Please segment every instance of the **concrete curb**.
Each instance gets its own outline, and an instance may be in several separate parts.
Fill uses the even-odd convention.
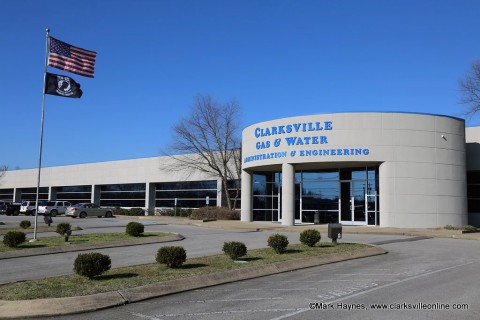
[[[52,254],[69,252],[84,251],[88,250],[132,246],[148,244],[178,241],[185,239],[185,237],[179,234],[173,234],[175,235],[148,239],[114,241],[107,243],[80,244],[71,246],[72,247],[67,246],[47,247],[43,248],[27,249],[0,253],[0,260],[31,256]]]
[[[180,217],[160,216],[115,216],[119,218],[128,218],[132,219],[157,221],[159,223],[179,225],[188,225],[215,229],[253,231],[265,231],[294,232],[299,233],[307,229],[315,229],[326,235],[328,228],[328,224],[323,224],[317,225],[309,224],[290,226],[286,226],[279,223],[267,222],[242,222],[238,220],[220,220],[205,222],[198,220],[191,220],[187,218]],[[467,232],[460,230],[453,230],[433,228],[402,228],[369,226],[353,226],[343,225],[343,234],[364,234],[387,235],[414,236],[413,237],[421,236],[439,238],[463,239],[468,240],[480,240],[480,232]]]
[[[0,319],[16,319],[45,316],[55,316],[99,310],[171,294],[217,285],[249,279],[301,269],[343,261],[379,255],[387,253],[383,248],[375,246],[361,250],[292,260],[261,266],[248,267],[222,272],[173,280],[117,291],[77,297],[10,301],[0,300]]]

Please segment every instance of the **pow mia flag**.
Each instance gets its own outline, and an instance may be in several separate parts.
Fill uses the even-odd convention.
[[[71,98],[80,98],[83,93],[80,88],[80,84],[75,81],[71,78],[67,76],[52,74],[47,72],[46,75],[44,93],[54,95]]]

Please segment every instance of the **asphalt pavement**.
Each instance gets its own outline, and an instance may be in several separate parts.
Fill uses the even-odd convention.
[[[230,271],[212,275],[175,280],[136,288],[87,296],[15,301],[8,301],[0,300],[0,318],[9,319],[15,319],[43,316],[51,316],[92,311],[139,301],[147,299],[184,291],[252,278],[347,260],[368,257],[387,253],[381,248],[382,240],[378,241],[371,241],[377,244],[365,250],[352,253],[331,255],[324,257],[309,258],[260,267],[252,267],[239,271]],[[195,226],[212,229],[221,230],[225,232],[265,232],[269,234],[273,232],[290,233],[298,233],[306,229],[318,229],[325,238],[327,234],[328,225],[307,225],[285,226],[278,223],[262,222],[218,221],[204,222],[175,217],[148,217],[117,217],[114,223],[118,225],[125,225],[124,219],[128,220],[137,219],[147,225],[156,225]],[[392,228],[353,226],[343,226],[342,231],[345,237],[350,234],[372,235],[371,239],[375,239],[374,235],[393,235],[402,236],[404,241],[408,241],[409,237],[440,238],[452,238],[476,240],[480,240],[480,233],[466,233],[456,230],[410,228]],[[23,254],[36,255],[52,255],[58,253],[59,249],[43,249],[25,250]],[[16,256],[11,256],[7,253],[0,253],[0,259],[15,259],[22,256],[22,251],[17,251]],[[171,241],[183,241],[183,236],[179,234],[162,240]],[[104,244],[81,249],[88,250],[105,248]],[[123,243],[116,244],[122,247],[131,244]],[[59,251],[63,252],[75,249],[67,248]],[[83,231],[88,232],[89,227],[85,227]],[[388,237],[382,243],[388,243]],[[134,245],[143,245],[141,242]],[[51,252],[47,250],[57,250]]]

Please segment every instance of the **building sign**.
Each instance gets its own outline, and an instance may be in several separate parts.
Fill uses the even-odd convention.
[[[283,125],[260,127],[254,127],[255,148],[259,153],[244,157],[243,162],[245,163],[262,160],[267,160],[281,158],[287,158],[336,156],[367,156],[370,152],[368,148],[336,147],[329,148],[329,141],[332,137],[326,135],[335,129],[332,121],[316,122],[307,122],[291,123]]]

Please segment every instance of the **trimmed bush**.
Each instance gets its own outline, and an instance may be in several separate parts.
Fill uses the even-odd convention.
[[[465,225],[464,227],[463,225],[463,230],[466,231],[477,231],[477,227],[470,225]]]
[[[131,208],[129,214],[129,215],[134,216],[144,216],[145,214],[145,210],[141,208]]]
[[[119,207],[115,207],[114,211],[113,209],[115,215],[119,215],[136,216],[144,216],[145,214],[145,210],[141,208],[135,208],[127,209]]]
[[[31,226],[31,222],[28,220],[22,220],[19,225],[21,228],[26,229],[30,227]]]
[[[166,216],[173,216],[184,217],[188,217],[191,215],[192,211],[192,209],[186,209],[177,207],[176,212],[175,209],[168,208],[162,209],[157,209],[155,213],[155,215]]]
[[[3,244],[8,247],[13,248],[26,241],[26,234],[20,231],[9,231],[4,235]]]
[[[181,266],[186,260],[186,252],[183,247],[173,246],[165,246],[167,247],[162,247],[157,251],[156,260],[158,263],[163,264],[170,268],[175,268]]]
[[[287,236],[279,234],[274,234],[269,237],[267,241],[269,247],[272,247],[276,253],[280,254],[285,252],[287,247],[289,243]]]
[[[64,235],[67,230],[71,230],[71,227],[70,223],[59,223],[56,227],[56,232],[61,235]]]
[[[317,230],[312,229],[308,229],[300,233],[300,242],[305,245],[312,247],[316,245],[320,240],[321,239],[321,235],[319,231]]]
[[[193,211],[190,216],[190,219],[197,220],[203,220],[205,219],[210,220],[214,219],[221,220],[240,220],[240,212],[235,210],[231,210],[224,207],[219,207],[213,206],[211,207],[203,207]]]
[[[94,253],[79,254],[74,262],[74,270],[76,274],[87,277],[92,280],[96,276],[101,274],[111,269],[111,261],[110,256],[99,253],[92,252]]]
[[[450,225],[446,225],[444,228],[444,229],[449,230],[459,230],[460,228],[461,227],[457,227]]]
[[[144,225],[140,223],[136,222],[131,222],[126,225],[126,233],[131,236],[138,237],[144,233]]]
[[[229,242],[224,242],[223,249],[222,249],[225,254],[229,256],[232,260],[235,260],[247,254],[247,248],[244,243],[240,242],[233,241]]]
[[[129,215],[126,213],[130,210],[119,207],[115,207],[114,212],[117,215]]]

